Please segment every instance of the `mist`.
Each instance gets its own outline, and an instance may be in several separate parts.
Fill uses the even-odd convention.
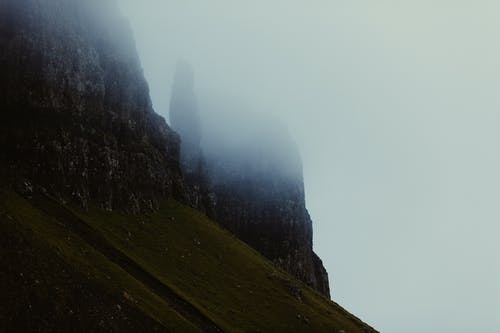
[[[233,140],[239,139],[237,127],[223,121],[235,119],[231,124],[245,123],[251,138],[257,125],[242,120],[243,114],[258,114],[281,123],[297,145],[301,155],[307,205],[314,224],[314,246],[330,275],[333,300],[383,332],[497,332],[500,325],[500,151],[497,146],[500,141],[500,50],[498,14],[500,5],[493,1],[313,1],[201,1],[119,0],[122,13],[129,19],[151,94],[155,111],[167,119],[175,69],[178,59],[185,59],[193,68],[198,111],[205,124],[211,121],[226,129]]]

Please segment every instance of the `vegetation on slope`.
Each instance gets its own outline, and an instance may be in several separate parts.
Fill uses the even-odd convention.
[[[30,248],[34,259],[45,264],[36,267],[30,264],[24,265],[8,258],[15,258],[9,244],[2,244],[2,265],[11,267],[0,282],[9,280],[11,292],[7,294],[7,304],[26,308],[32,294],[22,298],[17,297],[27,290],[34,293],[44,289],[47,293],[37,297],[56,309],[78,312],[81,320],[89,316],[75,298],[75,285],[86,293],[107,299],[97,301],[103,310],[94,316],[110,327],[107,331],[134,331],[133,324],[143,327],[140,331],[159,330],[177,332],[210,331],[207,322],[226,332],[374,332],[371,328],[335,304],[280,270],[253,250],[198,212],[174,201],[165,201],[158,212],[150,215],[133,216],[117,212],[107,212],[94,208],[84,211],[75,208],[71,210],[50,200],[26,200],[10,192],[0,195],[0,231],[5,235],[16,235],[24,240],[17,249]],[[106,246],[123,255],[140,270],[188,304],[184,307],[159,292],[151,283],[108,253]],[[45,286],[16,284],[13,277],[21,268],[38,279]],[[65,299],[73,299],[66,304],[60,298],[48,297],[55,289],[66,291]],[[21,319],[12,311],[1,309],[0,315],[9,317],[11,323]],[[70,285],[64,276],[60,275],[60,266],[77,278]],[[90,237],[74,227],[75,223],[85,223]],[[122,316],[106,312],[111,307],[127,314]],[[46,320],[47,314],[41,311],[39,320]],[[95,239],[106,245],[97,247]],[[96,308],[90,300],[89,308]]]
[[[26,200],[12,193],[0,193],[0,231],[2,235],[0,245],[0,259],[2,270],[0,277],[0,317],[3,332],[146,332],[150,331],[167,332],[200,332],[145,286],[133,278],[122,269],[108,260],[58,221],[36,209]]]

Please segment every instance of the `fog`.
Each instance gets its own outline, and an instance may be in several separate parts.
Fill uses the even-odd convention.
[[[333,299],[384,333],[451,332],[497,332],[500,325],[500,154],[500,42],[499,3],[494,1],[403,0],[363,1],[243,1],[119,0],[123,13],[130,20],[156,112],[168,118],[171,87],[178,58],[186,59],[194,68],[195,92],[201,117],[215,104],[234,111],[250,109],[283,122],[299,147],[304,171],[307,204],[314,223],[314,246],[330,274]]]

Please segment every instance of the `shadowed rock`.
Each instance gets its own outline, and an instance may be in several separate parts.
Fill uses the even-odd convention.
[[[297,148],[286,129],[278,122],[266,116],[247,115],[230,121],[231,129],[225,132],[223,126],[212,132],[214,136],[206,138],[204,147],[207,153],[209,176],[217,198],[216,213],[216,220],[244,241],[256,249],[279,266],[326,296],[330,296],[328,276],[319,257],[313,251],[312,237],[313,235],[312,222],[305,205],[305,198],[301,159]],[[239,133],[239,138],[247,138],[234,143],[232,131]],[[223,119],[228,119],[231,115],[226,115]],[[222,142],[231,142],[230,146]]]
[[[92,199],[105,209],[124,208],[131,211],[152,210],[156,208],[161,197],[173,195],[181,197],[184,191],[179,166],[179,139],[162,118],[153,112],[148,87],[141,68],[128,23],[121,17],[114,1],[26,0],[6,0],[0,4],[0,91],[0,179],[19,189],[46,191],[63,201],[70,200],[86,206]]]

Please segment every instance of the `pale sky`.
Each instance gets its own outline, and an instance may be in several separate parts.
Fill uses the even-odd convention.
[[[314,246],[330,274],[334,300],[384,333],[443,333],[500,333],[500,57],[500,2],[484,0],[397,0],[238,1],[234,0],[118,0],[126,17],[130,20],[156,111],[168,119],[168,107],[174,68],[179,57],[188,60],[194,68],[201,113],[204,100],[214,95],[240,98],[260,112],[267,112],[285,121],[300,148],[303,161],[307,204],[314,222]]]

